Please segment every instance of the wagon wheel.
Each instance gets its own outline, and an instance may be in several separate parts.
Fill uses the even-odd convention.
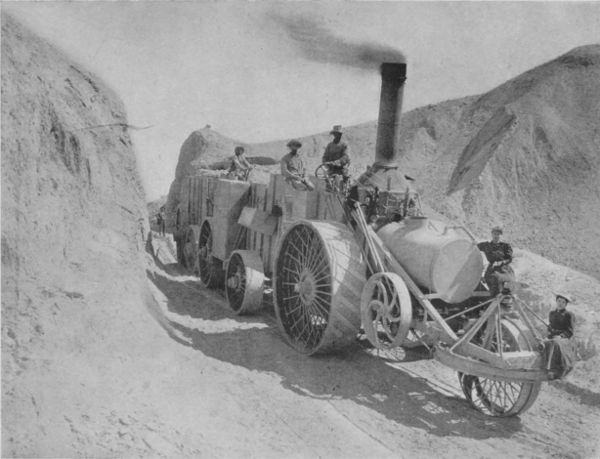
[[[241,314],[256,311],[262,307],[263,295],[263,286],[265,278],[263,271],[263,262],[259,255],[255,252],[243,250],[233,252],[227,264],[226,272],[225,276],[226,280],[225,290],[228,303],[232,310],[237,314]]]
[[[212,255],[213,243],[212,229],[208,221],[205,221],[201,226],[198,247],[198,269],[200,278],[203,284],[208,288],[215,288],[221,286],[223,275],[221,261],[216,258]]]
[[[483,377],[465,374],[458,372],[460,384],[465,395],[472,406],[488,415],[505,417],[517,415],[530,407],[538,396],[541,386],[541,382],[533,382],[501,381]],[[527,330],[520,322],[506,319],[501,320],[501,334],[504,352],[527,350],[533,350],[527,339]],[[497,353],[498,333],[496,329],[487,350]]]
[[[412,306],[409,292],[404,282],[397,274],[390,272],[379,272],[369,278],[363,289],[361,297],[361,315],[363,327],[368,338],[372,345],[379,349],[387,349],[399,346],[403,343],[410,329],[412,318]]]
[[[274,299],[276,316],[280,327],[288,342],[297,350],[308,355],[342,347],[354,341],[360,326],[360,315],[359,306],[361,290],[365,280],[365,265],[359,249],[351,233],[343,224],[331,222],[300,221],[293,225],[282,238],[276,260],[274,282]]]

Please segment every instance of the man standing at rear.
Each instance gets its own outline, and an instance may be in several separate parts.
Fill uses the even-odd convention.
[[[163,205],[159,210],[158,214],[156,216],[156,223],[157,221],[159,235],[165,236],[165,229],[166,225],[165,218],[164,214],[165,208]]]
[[[349,151],[347,144],[341,141],[342,135],[343,134],[341,125],[335,125],[329,134],[333,136],[333,140],[326,146],[322,159],[322,163],[327,164],[329,176],[337,175],[342,176],[344,182],[346,185],[350,176],[349,171],[350,160]]]

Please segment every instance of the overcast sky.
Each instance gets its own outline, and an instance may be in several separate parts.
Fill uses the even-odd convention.
[[[130,124],[155,126],[148,130],[132,132],[144,184],[149,200],[166,193],[173,177],[181,144],[192,131],[210,124],[223,135],[248,142],[288,138],[326,131],[334,124],[348,125],[377,119],[380,80],[376,71],[308,60],[276,18],[312,18],[334,35],[355,43],[366,41],[394,47],[407,55],[408,77],[404,101],[405,110],[440,101],[485,92],[527,70],[583,44],[600,43],[600,3],[501,2],[353,3],[349,2],[189,3],[140,1],[131,3],[111,2],[1,2],[4,9],[98,75],[118,92],[127,107]]]

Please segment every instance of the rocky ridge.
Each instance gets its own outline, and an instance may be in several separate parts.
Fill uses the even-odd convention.
[[[543,65],[529,71],[482,95],[453,100],[412,110],[401,118],[401,167],[416,180],[415,185],[425,201],[436,211],[451,219],[465,224],[483,239],[493,225],[505,226],[505,238],[515,244],[558,262],[600,278],[599,265],[595,262],[600,256],[600,214],[597,210],[600,202],[600,129],[597,121],[600,117],[600,44],[575,49]],[[196,173],[205,161],[214,161],[230,155],[237,142],[205,129],[193,132],[182,146],[175,179],[170,189],[167,208],[172,213],[178,202],[182,177]],[[344,140],[350,145],[354,173],[359,174],[373,161],[376,132],[376,122],[345,128]],[[329,137],[326,132],[301,138],[309,173],[316,168]],[[250,154],[280,158],[286,151],[285,140],[245,146]]]

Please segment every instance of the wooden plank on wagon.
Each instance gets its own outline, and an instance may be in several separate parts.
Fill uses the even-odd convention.
[[[194,176],[191,179],[191,185],[190,189],[191,193],[191,217],[190,221],[194,224],[198,224],[199,217],[198,212],[198,195],[197,191],[198,185],[198,177]]]

